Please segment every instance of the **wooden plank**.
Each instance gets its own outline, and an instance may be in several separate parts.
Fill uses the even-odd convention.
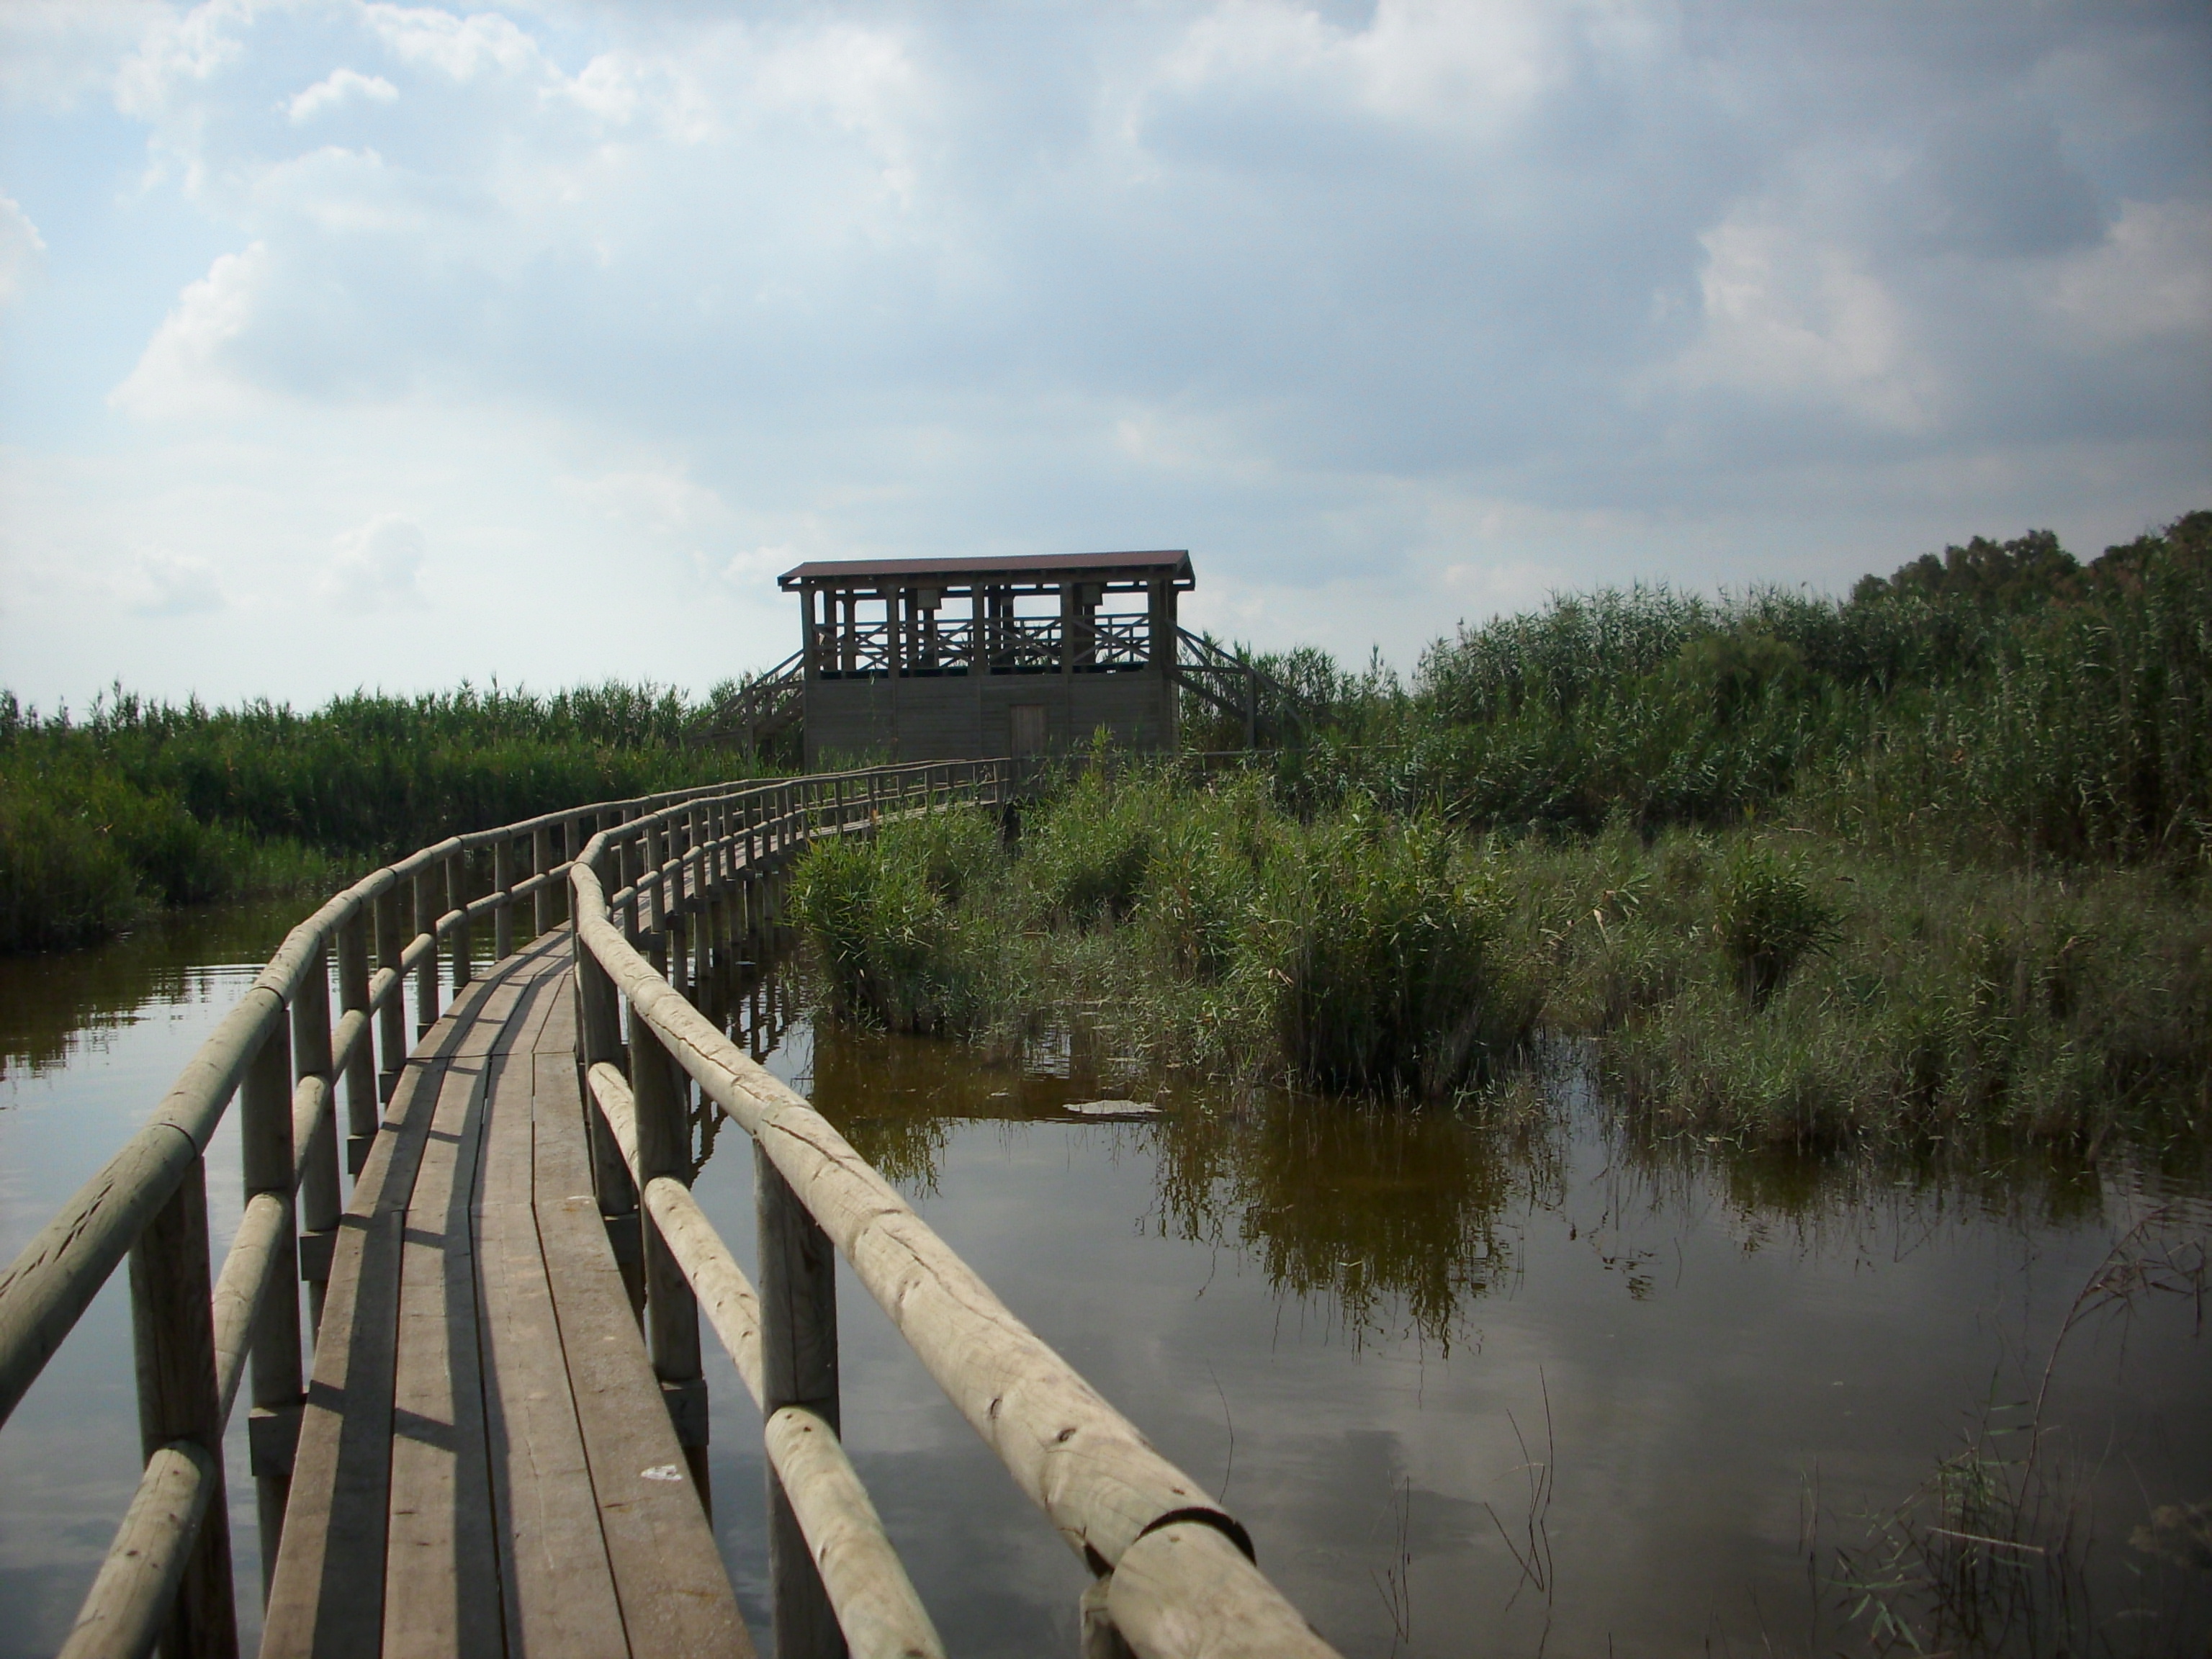
[[[592,1191],[579,1086],[571,1054],[556,1050],[535,1056],[534,1137],[537,1220],[605,1540],[632,1653],[750,1656],[754,1652],[641,1344]]]
[[[577,1656],[581,1659],[629,1651],[582,1438],[562,1359],[559,1327],[539,1246],[532,1202],[534,1057],[527,1048],[495,1055],[490,1111],[476,1205],[482,1322],[480,1329],[493,1501],[499,1528],[508,1651],[538,1656]],[[569,1000],[565,964],[556,963],[533,984],[530,1016],[509,1024],[509,1036],[538,1036],[555,1006]]]
[[[483,1384],[477,1341],[476,1258],[471,1218],[490,1062],[489,1053],[461,1053],[448,1060],[402,1234],[398,1335],[394,1365],[386,1577],[392,1589],[384,1608],[383,1652],[389,1656],[494,1653],[500,1650],[503,1624],[498,1557],[494,1542]],[[510,980],[485,1000],[462,1047],[488,1046],[517,1001],[519,989]]]
[[[482,1001],[503,981],[489,976],[460,997],[403,1067],[337,1232],[323,1326],[303,1414],[286,1530],[270,1588],[262,1646],[264,1656],[369,1656],[380,1651],[385,1589],[392,1398],[404,1223],[452,1051],[459,1047]]]

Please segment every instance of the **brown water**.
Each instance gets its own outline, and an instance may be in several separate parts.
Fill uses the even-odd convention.
[[[1883,1607],[1914,1613],[1923,1555],[1881,1551],[1875,1518],[1905,1503],[1979,1429],[1988,1457],[2019,1460],[2045,1369],[2037,1466],[2075,1530],[2069,1550],[2047,1528],[1996,1546],[1926,1537],[1966,1567],[1960,1606],[2012,1651],[2051,1646],[2059,1607],[2095,1651],[2203,1654],[2212,1624],[2212,1572],[2192,1565],[2188,1505],[2212,1503],[2212,1352],[2200,1291],[2212,1188],[2114,1149],[2089,1166],[2035,1158],[1962,1170],[1822,1165],[1704,1145],[1649,1147],[1613,1128],[1563,1054],[1548,1112],[1503,1126],[1279,1095],[1248,1097],[1151,1079],[1065,1039],[997,1061],[951,1044],[811,1029],[797,975],[740,999],[732,1023],[884,1169],[1012,1308],[1251,1528],[1264,1567],[1346,1654],[1829,1652],[1877,1646]],[[0,963],[0,1249],[11,1254],[132,1127],[246,979],[289,921],[283,909],[180,921],[94,953]],[[953,1652],[1071,1654],[1083,1571],[938,1392],[850,1278],[842,1281],[845,1430],[856,1462]],[[100,1302],[0,1437],[0,1655],[51,1651],[86,1586],[135,1479],[136,1432],[120,1287]],[[750,1620],[763,1626],[758,1431],[732,1367],[711,1359],[716,1525]],[[699,1197],[742,1258],[750,1257],[750,1164],[741,1133],[700,1117]],[[1088,1121],[1061,1109],[1103,1096],[1156,1103],[1156,1120]],[[232,1460],[242,1598],[256,1577],[250,1493]],[[218,1243],[235,1223],[235,1155],[217,1143]]]

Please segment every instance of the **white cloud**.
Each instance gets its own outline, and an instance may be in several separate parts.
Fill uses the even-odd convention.
[[[427,555],[427,536],[419,524],[403,514],[386,512],[333,539],[333,555],[325,571],[321,587],[326,596],[343,609],[374,611],[417,608],[427,603],[419,581]]]
[[[47,246],[36,227],[15,201],[0,194],[0,307],[14,301],[41,263]]]
[[[511,20],[489,11],[461,16],[437,9],[379,3],[362,9],[366,21],[404,60],[431,67],[457,81],[466,82],[492,69],[519,75],[540,69],[545,61],[535,40]]]
[[[388,104],[398,100],[398,88],[380,76],[368,76],[348,68],[339,68],[317,83],[294,96],[285,105],[291,123],[300,125],[326,111],[357,100]]]
[[[659,467],[612,472],[590,478],[562,479],[562,490],[612,522],[665,535],[678,534],[726,526],[732,515],[717,491],[695,483],[681,467]]]
[[[167,5],[155,10],[134,51],[120,64],[114,81],[116,101],[125,113],[149,119],[159,118],[179,95],[188,96],[191,87],[210,83],[222,70],[240,59],[247,49],[243,35],[255,21],[253,0],[207,0],[184,11]]]
[[[2073,343],[2094,347],[2171,338],[2185,348],[2201,345],[2206,331],[2212,329],[2212,208],[2199,203],[2154,204],[2128,201],[2103,242],[2057,260],[2045,301]]]
[[[1583,30],[1585,7],[1513,0],[1471,6],[1437,0],[1380,0],[1365,27],[1334,27],[1313,9],[1280,0],[1230,0],[1206,10],[1161,64],[1160,82],[1200,96],[1223,87],[1271,88],[1338,100],[1384,120],[1460,130],[1493,128],[1525,112],[1559,77],[1574,38]]]
[[[131,374],[108,395],[109,405],[141,419],[158,420],[236,412],[252,398],[226,360],[229,348],[245,333],[254,315],[272,263],[267,246],[258,240],[239,253],[218,256],[206,276],[189,285],[154,335]]]
[[[204,614],[222,609],[226,602],[210,564],[200,557],[154,550],[139,552],[125,573],[109,586],[115,598],[131,613],[145,617],[168,617]]]
[[[1839,407],[1875,426],[1905,433],[1927,432],[1936,422],[1944,401],[1929,356],[1914,338],[1908,311],[1852,247],[1827,241],[1802,227],[1776,222],[1756,211],[1725,221],[1701,238],[1707,258],[1701,278],[1704,333],[1661,379],[1688,390],[1725,389],[1775,403]]]
[[[87,94],[106,91],[113,82],[118,58],[167,13],[163,0],[10,0],[0,8],[0,100],[14,109],[68,110]]]

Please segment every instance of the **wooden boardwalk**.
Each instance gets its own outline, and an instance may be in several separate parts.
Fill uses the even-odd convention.
[[[243,1397],[268,1577],[264,1656],[750,1656],[707,1516],[701,1327],[710,1326],[763,1418],[769,1616],[781,1659],[943,1659],[945,1650],[840,1439],[835,1266],[841,1257],[939,1386],[1092,1576],[1079,1603],[1084,1652],[1096,1659],[1327,1659],[1332,1651],[1258,1570],[1250,1534],[1016,1316],[840,1133],[691,1001],[688,989],[777,937],[793,859],[810,842],[930,811],[1008,807],[1009,763],[932,762],[717,786],[585,806],[447,839],[366,875],[295,927],[140,1127],[0,1273],[0,1425],[127,1257],[144,1473],[62,1651],[64,1659],[234,1659],[237,1650],[223,1435]],[[758,1290],[692,1197],[684,1104],[693,1091],[753,1142]],[[246,1203],[220,1270],[211,1274],[204,1157],[235,1098]],[[498,963],[475,978],[471,929],[490,927]],[[302,1377],[301,1283],[320,1317]],[[410,985],[421,1041],[406,1043]],[[526,904],[533,942],[514,950]],[[341,1164],[359,1172],[343,1206]]]
[[[261,1649],[266,1656],[748,1655],[752,1651],[595,1200],[577,1057],[571,938],[565,927],[548,934],[463,990],[410,1057],[339,1227]]]

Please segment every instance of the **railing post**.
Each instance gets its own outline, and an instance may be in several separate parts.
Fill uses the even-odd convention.
[[[278,1261],[253,1329],[250,1365],[252,1408],[249,1419],[250,1464],[257,1484],[264,1599],[273,1575],[289,1493],[303,1394],[292,1177],[294,1170],[292,1045],[289,1026],[281,1020],[271,1029],[249,1066],[240,1090],[240,1154],[246,1199],[267,1192],[280,1198],[286,1215],[274,1249]]]
[[[763,1413],[769,1416],[786,1406],[799,1406],[817,1414],[836,1432],[840,1426],[834,1246],[757,1142],[754,1143]],[[845,1644],[822,1581],[781,1484],[771,1464],[766,1472],[774,1641],[779,1659],[843,1659]]]
[[[416,936],[430,935],[430,946],[417,968],[416,986],[416,1041],[420,1041],[437,1021],[440,1004],[439,958],[436,929],[440,911],[439,890],[442,885],[441,871],[428,864],[416,871],[412,881]]]
[[[542,879],[533,896],[533,933],[541,937],[556,926],[554,907],[556,902],[556,884],[548,879]],[[534,829],[532,835],[531,873],[535,877],[545,878],[555,866],[551,825],[540,825]]]
[[[163,1447],[179,1439],[198,1444],[213,1462],[212,1490],[167,1621],[161,1648],[167,1659],[234,1659],[238,1652],[228,1519],[215,1362],[204,1159],[194,1158],[176,1191],[141,1233],[130,1255],[130,1273],[143,1455],[149,1460]]]
[[[643,1296],[636,1189],[617,1142],[587,1087],[584,1091],[595,1191],[602,1220],[635,1314],[642,1311]],[[627,1058],[622,1038],[618,994],[611,976],[590,951],[579,927],[572,941],[576,976],[580,1068],[587,1074],[592,1065],[604,1062],[623,1067]]]
[[[447,910],[460,913],[452,933],[451,984],[455,995],[471,982],[472,966],[472,931],[466,912],[467,866],[468,856],[466,851],[455,851],[445,860]]]
[[[345,1164],[348,1175],[358,1175],[377,1128],[380,1101],[374,1054],[374,1032],[365,1028],[347,1064],[346,1082],[348,1119]],[[341,1009],[347,1012],[368,1011],[369,1004],[368,912],[365,907],[357,910],[340,926],[337,959]],[[396,1000],[389,1006],[396,1011]]]
[[[650,1217],[645,1219],[642,1239],[648,1352],[703,1506],[712,1510],[708,1479],[708,1410],[702,1361],[696,1299],[685,1276]],[[635,1104],[640,1181],[670,1178],[689,1187],[690,1172],[684,1097],[675,1064],[655,1031],[632,1007],[629,1033],[630,1080]]]
[[[688,857],[692,871],[692,909],[690,935],[693,954],[690,980],[695,991],[712,984],[711,953],[714,902],[709,887],[709,866],[712,854],[703,838],[696,838]]]
[[[665,977],[668,969],[668,942],[666,924],[669,911],[664,869],[666,857],[665,833],[660,823],[647,818],[641,833],[640,880],[648,874],[661,875],[664,879],[654,881],[647,901],[646,935],[647,943],[645,953],[660,975]]]
[[[501,961],[513,953],[515,945],[511,889],[514,880],[512,837],[502,835],[494,846],[494,890],[506,897],[495,912],[495,957]]]
[[[290,1007],[293,1072],[297,1079],[320,1079],[325,1086],[324,1106],[315,1123],[298,1194],[299,1274],[308,1285],[311,1329],[319,1332],[335,1238],[342,1206],[337,1136],[337,1081],[332,1066],[328,979],[324,952],[319,950],[309,962]],[[291,1165],[288,1163],[284,1184],[289,1188]]]
[[[379,1014],[378,1048],[380,1063],[377,1080],[378,1103],[391,1100],[406,1058],[405,1006],[406,988],[400,969],[406,941],[403,930],[403,901],[399,881],[396,880],[375,899],[375,926],[379,969],[391,970],[395,979]],[[366,1141],[349,1148],[349,1173],[358,1175],[368,1152]],[[356,1137],[363,1133],[360,1112],[355,1111],[351,1124]],[[367,1133],[374,1133],[374,1116]]]

